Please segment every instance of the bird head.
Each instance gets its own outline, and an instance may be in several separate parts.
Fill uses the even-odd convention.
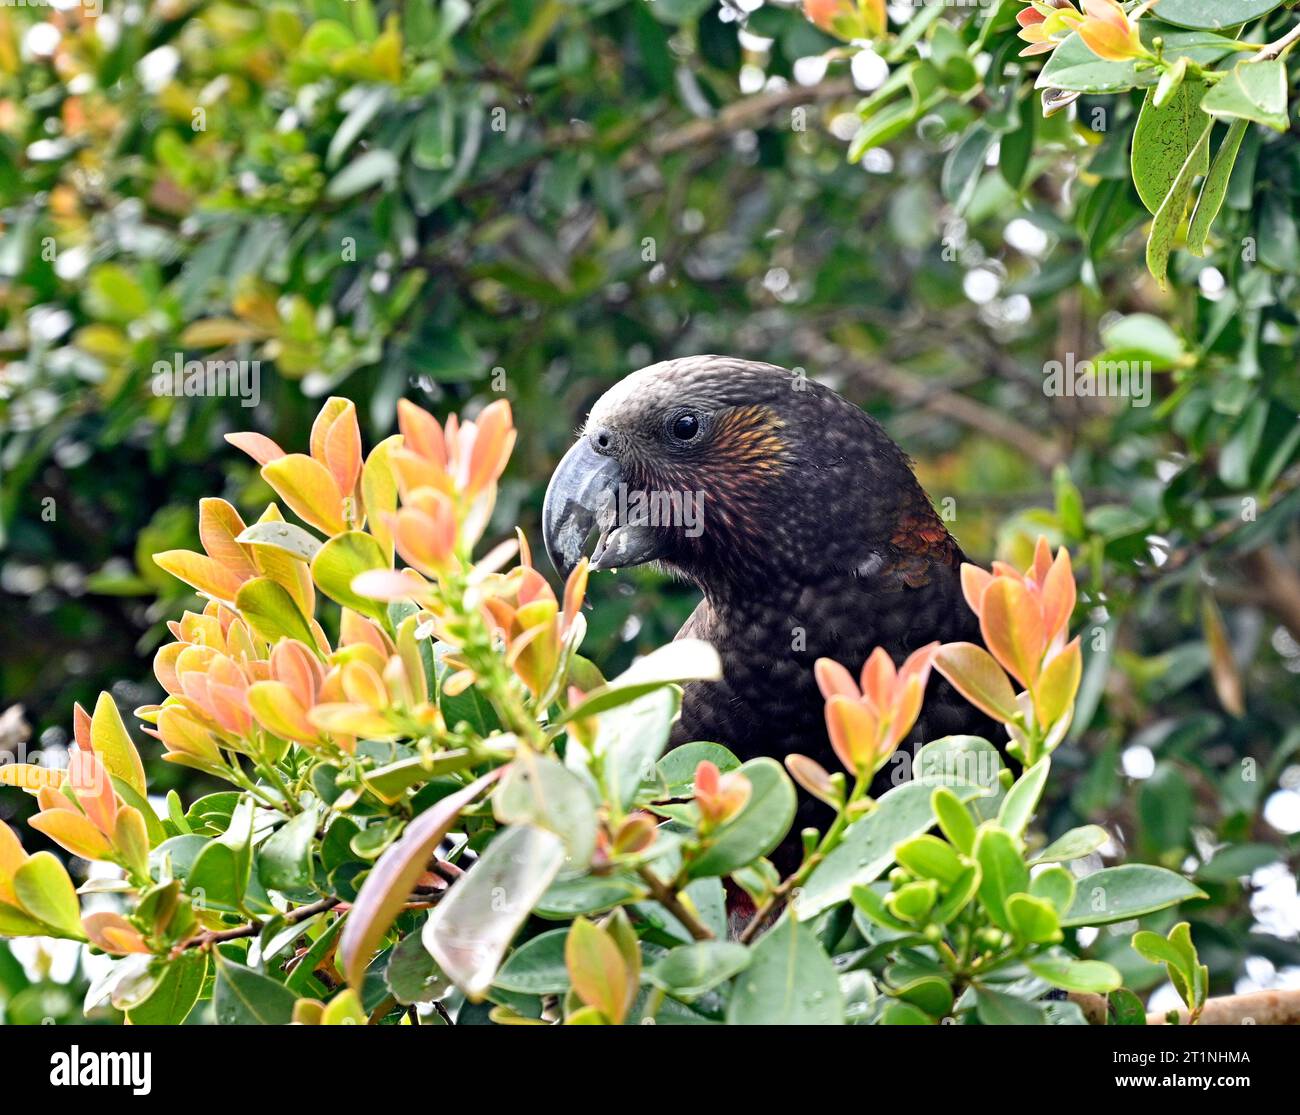
[[[700,356],[663,362],[637,371],[611,388],[596,402],[577,441],[562,460],[547,489],[543,515],[544,543],[555,567],[565,574],[588,552],[593,569],[611,569],[658,562],[705,587],[812,573],[861,550],[862,541],[892,536],[902,509],[920,503],[934,517],[901,451],[873,418],[801,372],[722,356]]]

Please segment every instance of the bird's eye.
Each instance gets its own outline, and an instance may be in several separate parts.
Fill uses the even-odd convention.
[[[684,413],[677,416],[672,422],[670,428],[672,436],[677,440],[683,442],[689,442],[697,436],[700,426],[699,420],[694,414]]]

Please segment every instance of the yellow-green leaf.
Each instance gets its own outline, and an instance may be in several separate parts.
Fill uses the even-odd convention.
[[[91,721],[91,744],[93,751],[99,755],[110,775],[120,779],[142,797],[146,795],[147,788],[143,765],[139,754],[128,733],[119,711],[108,692],[100,692]]]

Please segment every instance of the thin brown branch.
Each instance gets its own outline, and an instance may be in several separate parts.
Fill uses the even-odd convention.
[[[1242,560],[1243,568],[1260,603],[1280,621],[1296,641],[1300,643],[1300,574],[1286,562],[1277,547],[1266,545],[1243,555]]]
[[[1276,40],[1266,45],[1248,61],[1252,62],[1269,61],[1277,58],[1300,38],[1300,23],[1297,23],[1291,30]]]
[[[903,403],[916,406],[949,419],[1012,447],[1046,472],[1062,460],[1062,452],[1049,441],[1025,427],[1023,423],[968,396],[950,391],[901,370],[886,362],[866,358],[825,342],[816,343],[809,339],[807,357],[815,357],[819,367],[836,367]]]
[[[714,940],[714,935],[680,900],[677,894],[668,886],[649,867],[640,867],[638,871],[639,876],[646,883],[655,899],[684,926],[696,941]]]
[[[643,160],[646,155],[661,157],[728,138],[745,129],[761,125],[778,113],[807,105],[840,99],[855,94],[855,88],[850,77],[838,77],[807,86],[796,85],[747,97],[729,104],[712,118],[692,121],[671,131],[652,136],[644,150],[629,151],[622,161],[634,164]]]
[[[1300,990],[1273,990],[1213,998],[1208,999],[1197,1025],[1300,1025]],[[1104,995],[1074,992],[1068,998],[1080,1007],[1090,1025],[1104,1025],[1107,1021],[1107,1001]],[[1167,1012],[1147,1012],[1147,1025],[1168,1025]],[[1178,1024],[1188,1025],[1189,1011],[1182,1009],[1177,1012]]]
[[[180,951],[192,948],[208,948],[216,944],[257,935],[264,927],[266,922],[254,921],[247,924],[225,930],[203,931],[174,947],[173,956]],[[286,924],[293,925],[338,906],[342,900],[336,897],[330,897],[308,905],[297,908],[283,915]]]

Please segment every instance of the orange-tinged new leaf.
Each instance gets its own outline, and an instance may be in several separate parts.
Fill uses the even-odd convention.
[[[242,581],[255,575],[255,569],[245,549],[236,539],[246,528],[246,524],[233,506],[223,499],[213,498],[200,499],[199,522],[200,538],[204,549],[209,556]]]
[[[85,916],[82,920],[82,928],[92,944],[113,955],[124,955],[128,953],[150,953],[149,949],[139,933],[124,916],[113,912],[97,912]]]
[[[385,517],[395,513],[398,492],[391,453],[402,446],[402,436],[393,435],[377,444],[367,457],[361,473],[361,486],[363,507],[368,530],[381,545],[390,565],[393,557],[393,542]]]
[[[630,1004],[627,966],[614,940],[602,929],[584,917],[578,917],[571,925],[565,944],[565,961],[573,989],[583,1003],[598,1010],[615,1024],[622,1024]]]
[[[838,757],[850,772],[860,773],[870,769],[874,761],[879,728],[878,720],[861,702],[836,693],[825,704],[825,719],[829,738]]]
[[[74,743],[83,750],[93,750],[91,739],[91,716],[80,703],[76,702],[74,706]]]
[[[18,869],[29,858],[11,828],[4,822],[0,820],[0,903],[12,906],[18,905],[13,888],[13,878]]]
[[[45,787],[59,788],[65,777],[64,772],[56,768],[49,768],[36,764],[10,764],[0,765],[0,785],[8,785],[34,793]]]
[[[884,648],[878,646],[873,650],[863,667],[861,674],[861,687],[863,695],[878,715],[883,715],[887,710],[892,700],[897,671],[892,659]]]
[[[105,764],[97,754],[76,750],[71,753],[68,771],[68,783],[88,819],[105,835],[113,833],[117,812],[117,798]]]
[[[440,470],[445,470],[447,465],[447,452],[443,429],[432,415],[409,400],[401,399],[398,403],[398,420],[404,447],[431,463]]]
[[[362,446],[355,405],[349,400],[341,397],[330,397],[314,422],[310,439],[311,455],[327,467],[334,479],[338,489],[345,497],[353,493],[361,471]]]
[[[278,681],[263,681],[252,684],[247,693],[248,703],[255,719],[271,733],[283,739],[301,742],[315,740],[319,734],[307,717],[305,709],[288,685]]]
[[[207,596],[225,602],[233,602],[242,583],[241,578],[223,565],[207,556],[184,550],[171,550],[155,554],[153,560],[162,569]]]
[[[137,877],[146,878],[149,873],[149,855],[150,847],[145,820],[141,812],[133,806],[123,806],[118,811],[112,833],[112,844],[121,863],[128,867]]]
[[[1045,731],[1058,721],[1072,706],[1080,683],[1082,671],[1082,659],[1080,641],[1077,636],[1047,663],[1042,672],[1034,691],[1034,708],[1039,727]]]
[[[807,792],[833,806],[837,806],[841,797],[829,773],[818,763],[810,757],[796,753],[785,756],[785,765],[794,780]]]
[[[1015,694],[1004,671],[986,650],[972,643],[958,642],[941,645],[935,657],[935,668],[970,702],[995,719],[1004,722],[1012,721],[1017,712]]]
[[[814,665],[814,675],[824,699],[828,700],[837,693],[855,701],[860,695],[860,691],[850,672],[841,664],[831,658],[819,658]]]
[[[346,529],[343,508],[343,497],[331,472],[320,462],[303,454],[289,454],[262,467],[262,476],[300,518],[330,535],[339,533]]]
[[[1040,608],[1024,584],[1004,578],[996,578],[985,590],[981,599],[982,606],[980,625],[985,644],[1001,665],[1024,685],[1029,686],[1036,680],[1046,645],[1046,637]]]
[[[266,465],[286,455],[284,451],[271,439],[255,432],[241,432],[225,434],[225,441],[252,457],[259,465]]]
[[[159,735],[168,751],[181,753],[215,766],[221,764],[221,755],[211,730],[199,721],[181,705],[164,706],[158,716],[157,725]]]
[[[100,692],[91,721],[91,748],[101,759],[109,774],[121,780],[142,797],[146,796],[147,790],[144,768],[139,754],[111,697],[107,692]]]
[[[28,820],[29,827],[41,832],[69,852],[88,860],[109,861],[113,853],[108,840],[91,820],[79,813],[64,809],[39,812]]]
[[[380,740],[396,739],[401,732],[394,728],[385,717],[366,704],[350,702],[327,702],[314,706],[308,713],[309,720],[314,726],[329,732]]]
[[[981,609],[981,601],[984,590],[993,579],[993,575],[980,567],[969,563],[963,563],[960,572],[961,585],[965,599],[972,610],[978,615]]]
[[[1043,620],[1046,639],[1049,643],[1065,630],[1073,613],[1077,597],[1077,590],[1068,549],[1062,547],[1046,571],[1042,580]]]
[[[472,496],[482,491],[497,480],[506,467],[516,439],[509,401],[499,398],[483,410],[475,422],[476,430],[469,462],[465,490]]]
[[[344,974],[351,987],[361,988],[366,967],[404,905],[416,882],[426,869],[430,858],[463,809],[473,802],[499,775],[504,768],[498,768],[462,789],[440,800],[412,820],[399,840],[386,850],[366,877],[342,932],[338,949]]]

